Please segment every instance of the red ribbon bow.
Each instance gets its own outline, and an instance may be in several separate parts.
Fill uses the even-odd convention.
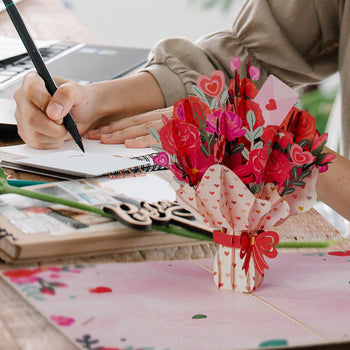
[[[250,261],[251,256],[253,256],[254,262],[256,267],[261,275],[262,275],[265,268],[268,269],[270,268],[264,259],[263,254],[270,258],[275,258],[277,255],[277,250],[275,246],[279,241],[279,237],[277,233],[273,231],[266,231],[262,232],[255,236],[250,235],[247,231],[241,233],[240,242],[241,246],[240,257],[242,259],[246,258],[243,265],[243,269],[247,275],[249,267]]]

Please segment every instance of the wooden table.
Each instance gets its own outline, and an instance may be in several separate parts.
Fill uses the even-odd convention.
[[[2,280],[0,280],[0,350],[74,350],[79,349],[76,345],[40,314],[25,300],[16,293]],[[104,43],[102,39],[93,33],[81,23],[57,0],[24,0],[18,7],[34,38],[41,39],[60,39],[68,41],[78,41],[90,43]],[[82,263],[109,262],[113,261],[120,262],[171,259],[191,259],[213,257],[216,249],[213,244],[204,243],[193,246],[168,248],[163,250],[153,250],[114,254],[98,258],[92,257],[76,259],[72,258],[50,263]],[[279,233],[282,239],[317,240],[333,238],[337,235],[336,230],[315,212],[311,212],[299,218],[297,229],[294,221],[287,222]],[[6,13],[2,12],[0,16],[0,35],[13,36],[17,35]],[[36,180],[44,178],[38,176],[15,171],[7,170],[14,177]],[[0,140],[0,146],[20,143],[20,139],[13,140]],[[345,241],[332,249],[349,249]],[[11,267],[0,262],[0,270]],[[336,348],[348,348],[340,345]],[[43,264],[39,261],[35,265]],[[327,349],[323,345],[320,349]]]

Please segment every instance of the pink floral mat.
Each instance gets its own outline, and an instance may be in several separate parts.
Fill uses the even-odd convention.
[[[271,269],[267,271],[262,286],[252,294],[218,290],[213,280],[211,270],[213,263],[212,259],[196,261],[174,261],[131,263],[117,263],[79,266],[55,266],[40,268],[5,271],[1,275],[35,306],[43,314],[85,350],[177,350],[250,349],[280,346],[294,346],[348,341],[350,337],[349,325],[350,321],[350,251],[337,253],[281,254],[270,262]]]

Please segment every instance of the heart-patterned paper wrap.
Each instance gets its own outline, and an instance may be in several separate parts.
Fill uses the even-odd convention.
[[[177,195],[178,201],[194,215],[213,228],[213,240],[219,245],[214,264],[214,278],[218,288],[244,292],[250,292],[260,285],[264,276],[264,270],[269,268],[265,258],[274,258],[277,254],[276,245],[279,239],[274,228],[291,216],[312,208],[316,199],[315,187],[319,172],[326,171],[333,156],[322,151],[327,139],[327,134],[321,135],[316,129],[314,117],[295,106],[297,95],[291,88],[273,76],[269,76],[259,91],[254,82],[261,75],[258,68],[247,63],[248,78],[241,78],[239,73],[240,59],[235,56],[229,64],[234,73],[229,85],[225,90],[225,75],[217,70],[208,77],[200,76],[193,88],[194,95],[177,101],[174,105],[172,118],[163,117],[164,126],[158,132],[151,129],[151,133],[160,144],[153,147],[160,153],[153,160],[173,171],[175,181],[180,183]]]
[[[318,173],[314,172],[308,179],[303,190],[281,197],[278,193],[276,186],[271,183],[266,184],[258,197],[252,194],[236,174],[226,167],[221,165],[213,165],[205,173],[197,189],[186,185],[177,190],[177,197],[180,204],[214,228],[214,241],[220,245],[216,255],[214,265],[214,279],[218,287],[235,291],[250,292],[260,285],[264,276],[264,270],[269,268],[264,257],[273,258],[278,255],[275,246],[279,242],[278,234],[272,229],[281,224],[289,217],[308,210],[313,207],[316,200],[315,186]]]

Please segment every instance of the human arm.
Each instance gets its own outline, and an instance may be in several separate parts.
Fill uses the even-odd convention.
[[[317,190],[318,198],[348,220],[350,220],[350,160],[325,147],[325,151],[336,156],[329,165],[327,171],[319,174],[316,188]]]

